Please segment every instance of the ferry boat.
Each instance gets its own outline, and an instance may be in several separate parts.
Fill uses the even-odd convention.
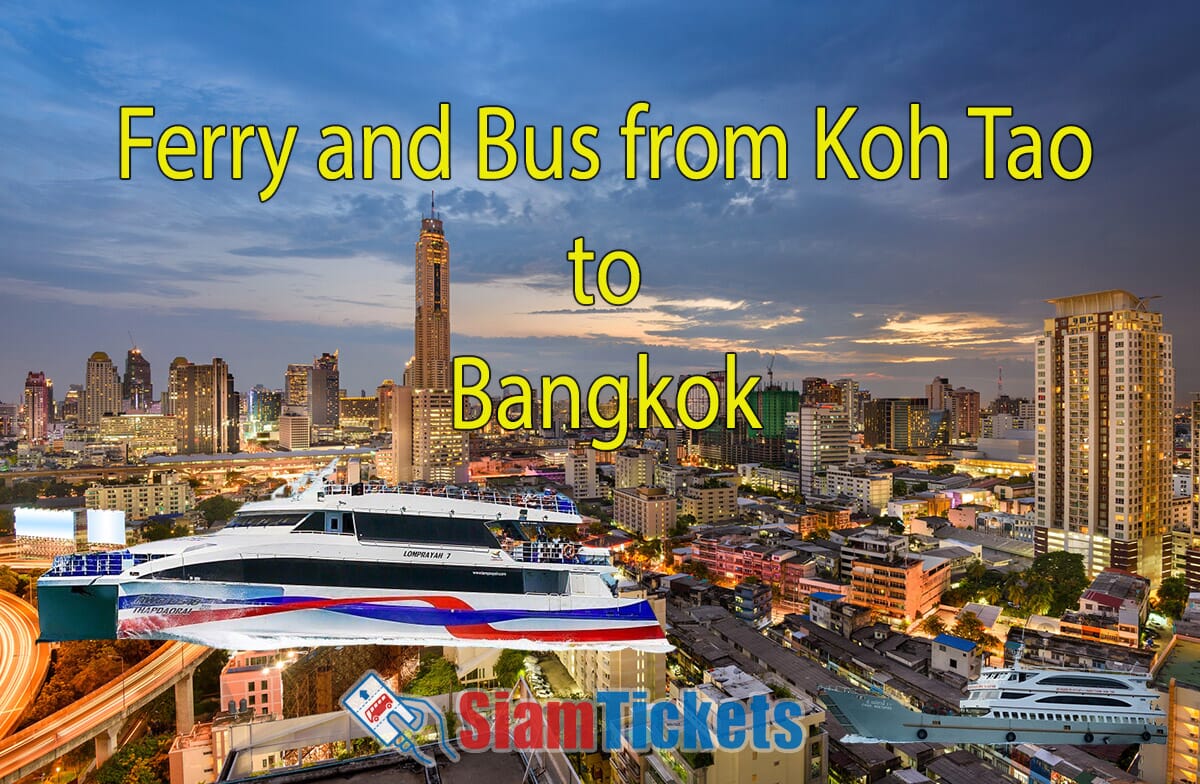
[[[644,597],[620,595],[609,551],[546,536],[545,527],[583,522],[572,500],[552,492],[506,495],[453,488],[327,483],[332,465],[289,495],[279,491],[270,500],[245,504],[225,527],[216,533],[140,544],[121,551],[60,556],[37,584],[42,640],[135,638],[180,640],[229,649],[261,649],[320,645],[403,644],[509,647],[535,650],[571,648],[671,650],[657,617]]]
[[[968,685],[968,696],[960,702],[963,714],[1004,719],[1028,719],[1070,722],[1110,722],[1140,724],[1166,720],[1161,693],[1156,690],[1148,676],[1105,671],[1025,669],[1013,668],[985,668],[978,679]]]
[[[841,741],[902,743],[916,741],[962,744],[1060,743],[1080,745],[1142,743],[1165,743],[1167,731],[1163,694],[1155,689],[1148,675],[1106,671],[1011,668],[985,668],[978,679],[967,685],[968,696],[960,702],[961,716],[916,712],[885,696],[837,689],[826,690],[821,696],[834,718],[851,733]]]

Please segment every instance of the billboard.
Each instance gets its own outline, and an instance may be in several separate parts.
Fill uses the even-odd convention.
[[[118,510],[86,509],[87,540],[89,544],[126,545],[125,512]]]
[[[16,535],[22,537],[43,538],[69,540],[75,540],[75,511],[68,509],[44,509],[24,507],[17,507],[14,511],[14,526]]]

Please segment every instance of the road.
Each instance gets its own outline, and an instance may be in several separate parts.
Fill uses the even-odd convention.
[[[182,669],[187,669],[207,656],[211,649],[188,643],[168,642],[127,673],[124,679],[115,680],[50,716],[0,741],[0,781],[12,781],[31,772],[30,766],[45,758],[53,758],[91,739],[106,725],[147,703],[157,694],[174,681]]]
[[[22,599],[6,591],[0,591],[0,677],[0,738],[7,736],[29,702],[34,698],[46,674],[50,658],[50,644],[35,642],[39,632],[37,610]]]

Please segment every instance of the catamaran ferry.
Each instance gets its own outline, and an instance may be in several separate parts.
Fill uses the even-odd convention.
[[[229,524],[216,533],[136,545],[122,551],[61,556],[38,582],[41,640],[132,638],[181,640],[227,649],[258,649],[321,645],[394,644],[483,646],[537,649],[629,647],[652,652],[671,651],[658,618],[645,598],[620,595],[609,551],[545,536],[545,527],[583,522],[572,500],[553,493],[507,495],[458,489],[374,484],[339,485],[326,483],[329,467],[290,494],[244,505]]]

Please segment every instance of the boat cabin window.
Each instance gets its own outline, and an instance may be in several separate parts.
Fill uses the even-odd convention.
[[[293,526],[305,519],[308,513],[276,513],[261,514],[239,513],[225,526],[229,528],[261,527],[272,526]]]
[[[435,545],[436,544],[491,548],[496,548],[500,545],[484,520],[477,518],[465,518],[398,513],[354,512],[354,519],[359,539],[372,541]]]

